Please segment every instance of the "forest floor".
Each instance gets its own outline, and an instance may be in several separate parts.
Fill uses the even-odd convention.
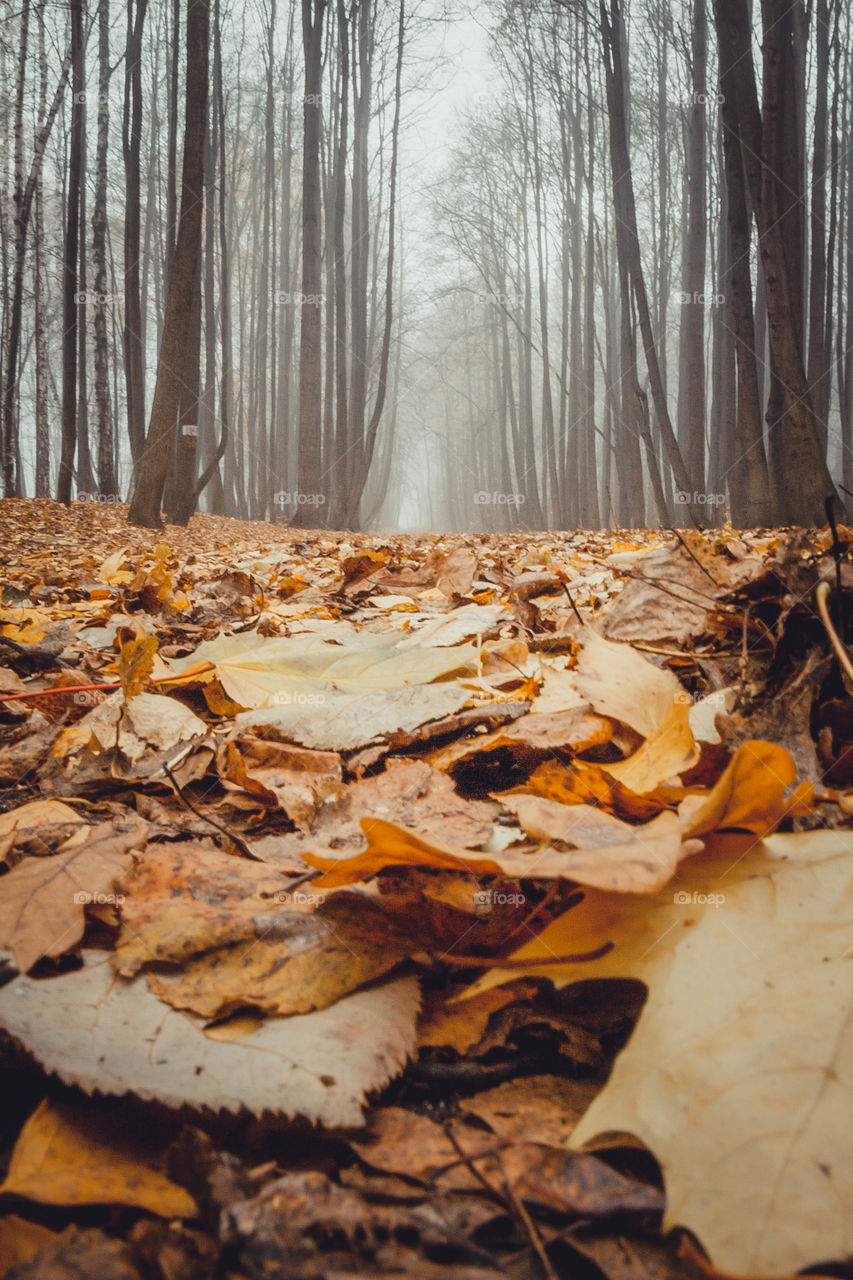
[[[0,502],[0,1061],[6,1105],[0,1124],[0,1278],[60,1280],[388,1280],[595,1277],[623,1280],[810,1274],[852,1276],[853,1162],[849,1139],[849,1081],[853,1072],[853,670],[844,637],[853,598],[852,531],[644,531],[424,536],[314,532],[202,515],[157,534],[129,527],[123,507],[31,500]]]

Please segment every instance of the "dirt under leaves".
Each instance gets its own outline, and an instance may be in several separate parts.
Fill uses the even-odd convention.
[[[0,505],[0,1060],[8,1102],[0,1133],[0,1276],[13,1280],[283,1280],[544,1278],[853,1275],[853,1155],[848,1138],[853,1064],[853,668],[845,640],[853,623],[853,536],[848,529],[441,536],[328,534],[201,516],[156,536],[128,526],[121,507],[14,500]]]

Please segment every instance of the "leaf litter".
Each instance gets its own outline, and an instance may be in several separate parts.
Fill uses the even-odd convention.
[[[562,1276],[785,1276],[842,1267],[853,1253],[853,1173],[848,1138],[853,1003],[853,700],[843,618],[850,613],[850,533],[802,530],[429,536],[328,534],[200,516],[156,542],[115,511],[35,500],[0,504],[5,549],[0,600],[0,1047],[14,1104],[4,1125],[0,1276],[26,1277],[410,1277]]]

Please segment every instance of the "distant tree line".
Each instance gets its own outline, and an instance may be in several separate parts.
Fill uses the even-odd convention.
[[[199,505],[226,514],[332,528],[363,528],[401,508],[403,483],[421,523],[453,528],[820,522],[827,493],[843,500],[853,491],[853,340],[849,299],[853,261],[853,78],[850,7],[837,0],[763,0],[754,13],[746,0],[484,0],[492,67],[448,139],[437,139],[431,232],[403,241],[414,208],[405,183],[407,104],[419,100],[414,49],[429,49],[441,12],[430,0],[257,0],[245,7],[226,0],[0,1],[0,137],[6,158],[0,173],[0,462],[4,493],[130,502],[133,522],[186,522]]]

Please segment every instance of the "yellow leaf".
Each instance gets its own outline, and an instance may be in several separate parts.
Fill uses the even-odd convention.
[[[133,573],[121,568],[127,556],[127,547],[123,547],[114,553],[105,560],[98,571],[98,579],[107,585],[119,585],[130,582],[133,577]]]
[[[158,642],[156,636],[144,634],[140,632],[132,639],[121,645],[118,672],[125,700],[129,700],[142,691],[149,682],[153,670],[154,656],[158,648]]]
[[[699,801],[699,797],[688,797],[681,806],[686,836],[700,836],[715,830],[730,829],[746,830],[762,836],[774,831],[790,807],[785,798],[796,779],[796,770],[792,757],[782,746],[753,739],[740,746],[711,792]]]
[[[135,1131],[125,1114],[119,1126],[109,1114],[102,1115],[88,1108],[77,1108],[45,1099],[27,1121],[15,1145],[7,1176],[0,1191],[40,1203],[64,1206],[110,1204],[132,1206],[166,1218],[196,1217],[198,1210],[192,1197],[155,1167],[151,1147],[142,1131]]]

